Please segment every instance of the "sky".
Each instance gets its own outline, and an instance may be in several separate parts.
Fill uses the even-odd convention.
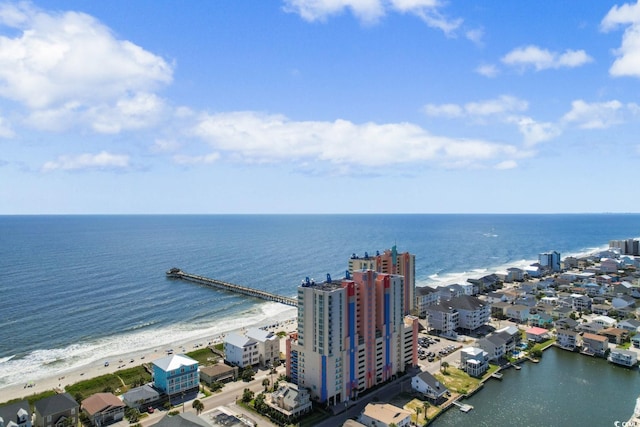
[[[568,1],[316,0],[252,0],[175,2],[170,0],[50,1],[17,2],[0,0],[0,214],[174,214],[371,213],[552,213],[639,212],[640,118],[640,4],[621,1]]]

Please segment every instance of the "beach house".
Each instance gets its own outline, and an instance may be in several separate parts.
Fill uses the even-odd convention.
[[[286,383],[280,385],[277,391],[270,394],[264,402],[274,410],[282,414],[286,420],[292,421],[296,418],[309,412],[313,409],[309,391],[305,388],[290,383]]]
[[[466,347],[460,350],[460,369],[461,369],[471,376],[480,377],[489,369],[489,357],[488,353],[480,348],[474,347]]]
[[[570,329],[557,329],[557,339],[556,341],[557,345],[564,349],[568,350],[573,351],[577,348],[578,342],[578,333]]]
[[[436,379],[433,375],[426,371],[412,377],[411,384],[412,390],[423,395],[431,402],[436,404],[442,400],[448,391],[446,387]]]
[[[198,392],[200,379],[199,376],[199,366],[197,361],[185,355],[172,355],[152,361],[153,370],[154,386],[172,399],[172,396],[179,396],[184,397]]]
[[[0,427],[32,427],[32,423],[30,413],[30,407],[27,400],[21,400],[16,402],[9,404],[0,407]]]
[[[629,367],[635,366],[637,362],[637,353],[634,351],[625,350],[615,348],[617,349],[612,349],[608,357],[608,361],[612,363],[624,366]]]
[[[585,332],[582,337],[582,353],[589,354],[598,356],[603,357],[605,353],[608,348],[608,338],[604,336],[594,334]]]
[[[124,418],[124,414],[126,405],[123,401],[111,393],[96,393],[85,399],[81,403],[82,411],[86,414],[87,418],[92,425],[96,427],[100,427],[120,421]]]
[[[62,393],[40,399],[34,403],[34,413],[35,417],[34,422],[35,427],[59,427],[74,426],[78,425],[79,419],[79,405],[69,393]]]

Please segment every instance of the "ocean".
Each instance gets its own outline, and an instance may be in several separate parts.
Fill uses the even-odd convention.
[[[164,277],[170,267],[178,267],[188,272],[260,289],[286,296],[295,296],[298,284],[306,277],[323,280],[329,273],[334,279],[344,277],[350,255],[387,250],[395,244],[400,252],[408,251],[416,255],[416,279],[419,286],[461,282],[511,266],[525,266],[537,260],[538,253],[556,250],[563,256],[590,252],[607,247],[609,239],[637,238],[640,234],[640,214],[517,215],[450,215],[258,215],[0,216],[0,392],[3,386],[55,375],[83,365],[141,349],[166,348],[176,342],[211,337],[246,326],[270,324],[276,320],[295,317],[295,308],[236,295]]]

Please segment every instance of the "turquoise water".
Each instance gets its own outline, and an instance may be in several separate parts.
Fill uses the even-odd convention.
[[[376,253],[397,244],[398,250],[416,254],[416,277],[419,285],[461,281],[513,265],[525,265],[537,260],[538,253],[557,249],[564,256],[606,246],[609,240],[640,236],[640,214],[586,215],[208,215],[138,216],[0,216],[0,386],[21,382],[27,373],[33,379],[138,348],[152,348],[180,340],[211,336],[247,325],[264,323],[278,317],[293,317],[296,309],[165,278],[165,270],[175,266],[189,272],[266,290],[285,296],[294,296],[303,277],[324,278],[328,272],[334,278],[343,277],[351,254]]]

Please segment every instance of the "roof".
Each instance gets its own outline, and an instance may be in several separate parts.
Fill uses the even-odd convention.
[[[225,373],[234,371],[234,368],[230,366],[223,364],[218,364],[210,366],[209,366],[202,368],[200,368],[200,373],[203,374],[210,376],[214,376],[219,375]]]
[[[591,340],[601,342],[608,342],[608,338],[604,336],[588,333],[585,332],[583,335],[583,340]]]
[[[30,413],[30,408],[29,404],[27,400],[22,400],[20,401],[5,405],[0,407],[0,417],[4,422],[5,427],[12,421],[18,424],[18,420],[19,412],[22,416],[25,410],[28,417]]]
[[[411,416],[412,412],[407,411],[403,409],[387,403],[368,403],[364,409],[363,414],[373,419],[378,420],[388,425],[392,423],[398,424],[398,423],[406,418]]]
[[[264,342],[270,340],[278,339],[277,335],[272,332],[257,328],[249,328],[246,333],[246,336],[253,339]]]
[[[467,295],[460,295],[462,296],[452,298],[445,303],[449,306],[457,309],[470,310],[476,310],[483,307],[488,304],[476,297],[471,296]]]
[[[162,418],[156,423],[150,426],[165,427],[211,427],[210,424],[198,416],[194,413],[190,412],[185,412],[172,416],[166,415]]]
[[[628,331],[627,331],[623,329],[613,327],[611,328],[605,328],[599,331],[599,334],[605,334],[615,336],[622,336],[628,334]]]
[[[79,405],[68,392],[47,397],[36,401],[34,405],[37,412],[43,416],[50,414],[55,414],[67,411],[73,408],[79,408]]]
[[[415,294],[419,296],[421,296],[436,293],[437,291],[436,289],[430,286],[416,286]]]
[[[154,366],[156,366],[166,372],[178,369],[184,366],[188,366],[197,365],[198,363],[197,361],[185,355],[176,355],[178,354],[164,357],[156,360],[152,362]]]
[[[128,391],[122,395],[123,399],[128,402],[147,401],[152,401],[158,399],[160,395],[158,391],[149,384],[145,384],[145,385],[132,389]]]
[[[425,371],[415,376],[419,378],[433,390],[445,392],[448,389],[444,385],[437,380],[433,375],[426,371]]]
[[[254,339],[251,339],[239,334],[235,332],[230,332],[225,338],[225,342],[235,347],[241,348],[252,345],[256,344],[258,342]]]
[[[111,393],[96,393],[82,401],[82,407],[89,415],[93,415],[99,412],[103,411],[108,408],[117,407],[122,407],[126,406],[120,399]]]
[[[537,327],[532,327],[526,330],[527,335],[528,334],[537,335],[542,335],[547,334],[550,332],[548,330],[543,328]]]

